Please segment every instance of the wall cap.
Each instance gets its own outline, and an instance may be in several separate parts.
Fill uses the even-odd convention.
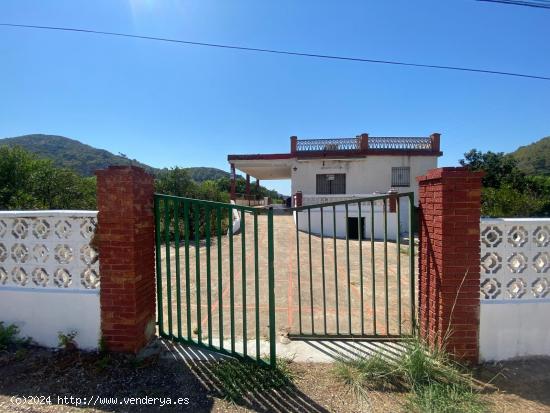
[[[97,217],[99,211],[85,210],[16,210],[12,211],[0,211],[0,218],[21,218],[52,217]]]
[[[416,177],[416,180],[420,183],[424,181],[437,180],[446,177],[462,177],[481,178],[485,175],[485,171],[472,171],[465,167],[442,167],[429,170],[425,175]]]
[[[130,171],[135,172],[146,175],[153,176],[147,172],[142,168],[134,165],[111,165],[106,168],[96,170],[95,173],[96,177],[98,175],[107,174],[111,172],[118,171]]]

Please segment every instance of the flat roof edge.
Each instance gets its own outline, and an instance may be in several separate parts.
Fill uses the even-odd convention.
[[[382,149],[371,149],[367,151],[300,151],[293,153],[271,154],[231,154],[227,156],[228,161],[247,160],[267,160],[302,159],[335,158],[353,158],[371,156],[434,156],[439,157],[443,155],[443,151],[419,150],[398,149],[394,150]]]

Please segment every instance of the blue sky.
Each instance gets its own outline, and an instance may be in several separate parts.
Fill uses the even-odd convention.
[[[0,138],[38,132],[63,135],[115,153],[120,152],[154,166],[212,166],[228,170],[227,153],[286,152],[289,147],[289,137],[346,137],[364,132],[378,136],[426,136],[433,132],[442,132],[442,166],[455,165],[464,152],[474,147],[482,150],[509,151],[550,134],[550,82],[467,73],[261,54],[92,35],[0,27]],[[468,0],[422,1],[245,1],[109,0],[79,1],[1,0],[0,22],[74,27],[218,43],[433,64],[475,67],[550,76],[550,10],[493,4]],[[289,182],[273,182],[266,184],[288,193]]]

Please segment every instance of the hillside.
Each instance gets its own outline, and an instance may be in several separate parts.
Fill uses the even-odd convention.
[[[207,167],[191,167],[189,168],[184,168],[189,174],[192,179],[197,182],[202,182],[208,180],[215,180],[221,178],[229,177],[230,173],[226,171],[221,170],[217,168]]]
[[[57,167],[61,167],[68,168],[84,176],[89,176],[93,175],[95,170],[105,168],[111,165],[125,165],[130,163],[144,168],[149,172],[156,173],[156,169],[135,160],[131,160],[102,149],[98,149],[75,140],[61,136],[37,134],[1,139],[0,140],[0,145],[19,146],[28,151],[34,153],[40,157],[51,159]]]
[[[0,139],[0,145],[18,146],[41,157],[51,159],[56,166],[70,169],[84,176],[92,176],[95,170],[105,168],[111,165],[124,165],[131,164],[142,167],[149,172],[156,175],[160,170],[132,159],[117,155],[105,150],[96,148],[66,137],[54,135],[33,134],[22,136]],[[204,167],[194,167],[192,168],[185,168],[189,173],[192,179],[198,182],[230,176],[228,172],[216,168]]]
[[[537,175],[550,176],[550,135],[537,141],[529,145],[519,147],[516,151],[512,152],[511,154],[518,162],[518,167],[524,172],[529,175]]]

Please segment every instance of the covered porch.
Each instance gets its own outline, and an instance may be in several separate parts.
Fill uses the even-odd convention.
[[[266,206],[272,204],[273,200],[268,197],[261,197],[259,194],[260,182],[266,180],[276,180],[291,179],[291,172],[292,162],[290,158],[282,154],[282,158],[274,158],[278,155],[229,155],[228,158],[230,165],[231,175],[230,197],[237,205],[258,206]],[[237,169],[245,174],[245,187],[243,192],[237,190]],[[256,181],[251,184],[251,178]]]

